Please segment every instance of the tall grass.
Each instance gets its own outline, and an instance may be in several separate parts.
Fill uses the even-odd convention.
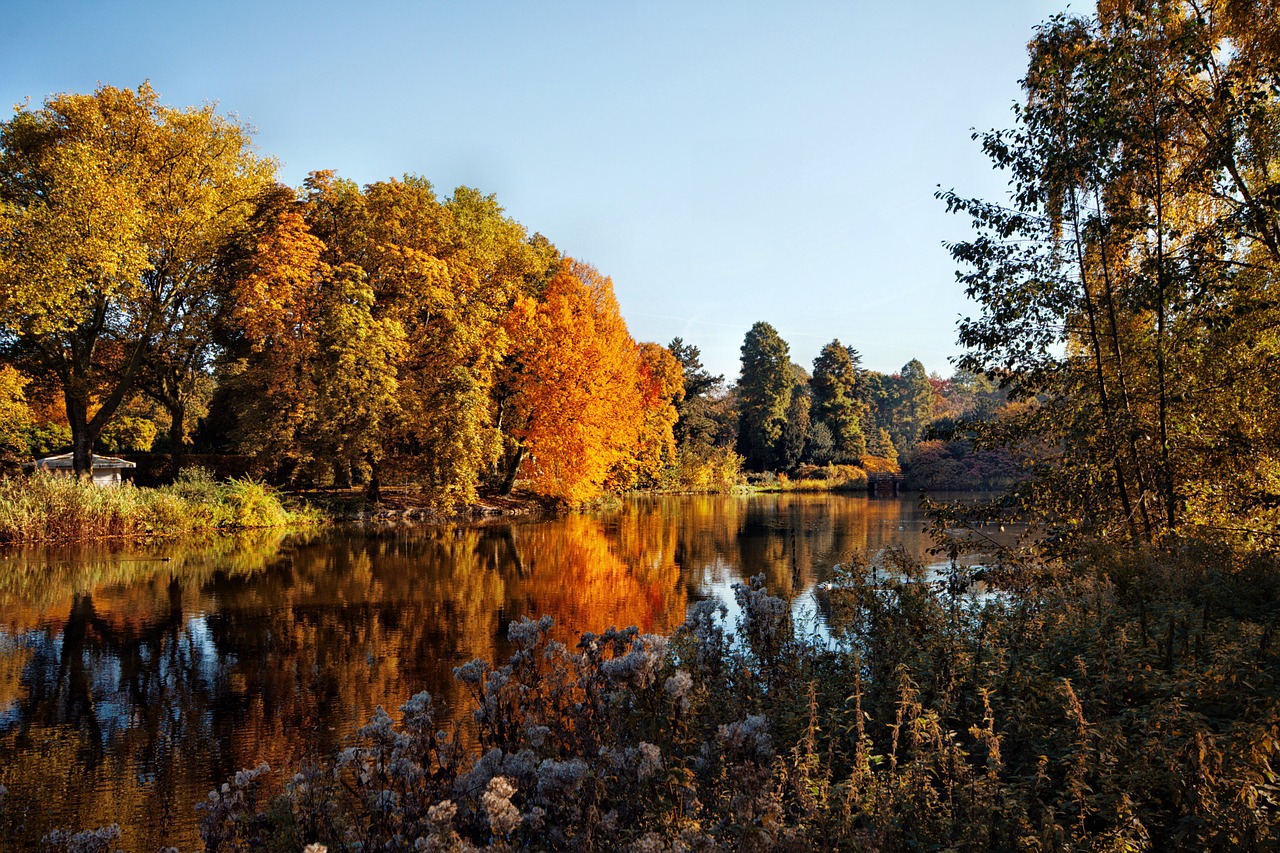
[[[160,488],[139,488],[128,483],[105,488],[71,478],[40,471],[30,477],[17,477],[0,480],[0,544],[42,541],[75,541],[123,537],[169,536],[211,531],[313,524],[320,518],[309,506],[287,507],[276,492],[260,482],[248,480],[215,481],[209,473],[199,468],[185,470],[174,485]]]

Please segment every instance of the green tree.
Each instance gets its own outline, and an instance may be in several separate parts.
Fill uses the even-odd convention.
[[[710,447],[714,445],[721,428],[715,416],[715,403],[723,391],[724,375],[711,375],[701,363],[699,347],[684,342],[682,338],[676,336],[667,347],[682,368],[685,392],[684,397],[676,402],[678,418],[673,431],[679,447]]]
[[[807,385],[797,383],[792,389],[790,402],[787,408],[786,422],[781,432],[777,454],[779,466],[786,470],[793,470],[801,463],[811,430],[811,399]]]
[[[164,106],[146,83],[135,90],[101,87],[91,95],[55,95],[39,109],[19,108],[12,119],[0,126],[0,324],[7,356],[31,378],[61,387],[72,433],[75,470],[82,475],[90,469],[93,443],[126,397],[134,391],[149,351],[166,351],[188,326],[209,320],[201,316],[220,246],[251,212],[251,199],[271,180],[275,164],[254,155],[245,126],[217,115],[212,106],[181,110]]]
[[[738,449],[745,459],[747,467],[756,471],[776,469],[782,462],[779,456],[780,442],[788,417],[788,409],[792,401],[792,390],[798,383],[789,358],[789,346],[767,322],[756,322],[746,335],[741,350],[741,373],[736,387],[739,415]]]
[[[1065,530],[1124,531],[1132,541],[1149,542],[1189,522],[1217,527],[1274,526],[1273,496],[1280,493],[1280,444],[1277,440],[1277,340],[1269,333],[1278,320],[1273,291],[1280,264],[1280,209],[1275,206],[1280,145],[1272,16],[1248,13],[1242,4],[1212,1],[1196,5],[1174,2],[1107,5],[1092,17],[1057,17],[1042,26],[1034,41],[1016,128],[980,135],[992,162],[1010,174],[1010,203],[990,203],[942,193],[950,208],[970,215],[982,233],[951,250],[966,267],[959,277],[982,312],[961,324],[961,341],[970,348],[960,367],[997,377],[1021,400],[1036,401],[1016,420],[992,426],[1010,440],[1039,443],[1046,476],[1028,495]]]
[[[812,419],[809,434],[807,438],[805,454],[810,461],[818,465],[826,465],[835,461],[836,455],[834,440],[830,430],[824,422]]]
[[[857,351],[843,345],[836,339],[825,346],[814,362],[813,376],[811,382],[814,418],[827,426],[833,445],[834,460],[842,462],[857,462],[866,451],[866,440],[862,428],[862,421],[868,410]]]

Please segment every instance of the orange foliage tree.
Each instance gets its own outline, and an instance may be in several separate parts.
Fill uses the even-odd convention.
[[[632,339],[621,316],[611,282],[591,266],[568,259],[547,286],[540,300],[522,296],[516,302],[506,324],[513,346],[506,383],[513,393],[507,405],[514,416],[507,432],[518,442],[523,477],[537,493],[572,505],[598,497],[614,471],[634,469],[647,425],[648,407],[661,408],[670,404],[670,393],[659,376],[662,367],[645,369],[639,346]]]
[[[676,445],[674,427],[678,419],[676,403],[685,396],[683,368],[666,347],[646,341],[638,346],[637,392],[640,396],[643,416],[633,457],[615,469],[608,484],[616,489],[634,486],[653,486],[659,483],[664,472],[673,470],[676,463]]]

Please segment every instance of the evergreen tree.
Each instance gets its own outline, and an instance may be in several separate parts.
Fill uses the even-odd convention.
[[[869,408],[862,396],[864,390],[857,352],[851,348],[843,346],[837,339],[825,346],[814,362],[814,370],[811,382],[814,419],[826,425],[834,447],[834,459],[841,462],[856,462],[866,451],[866,441],[862,427],[862,419]]]
[[[790,402],[787,409],[786,422],[782,430],[776,455],[781,469],[791,470],[797,467],[801,462],[810,432],[811,423],[810,418],[811,400],[807,385],[796,384],[792,389]]]
[[[715,444],[721,426],[714,416],[716,412],[715,400],[723,389],[724,375],[712,375],[704,367],[701,361],[699,348],[675,337],[667,348],[681,366],[683,372],[685,395],[675,403],[678,416],[673,432],[679,447],[709,447]]]
[[[749,468],[758,471],[776,469],[780,463],[778,452],[796,379],[791,367],[788,345],[769,323],[757,322],[746,335],[741,350],[742,368],[737,387],[739,414],[738,448]]]

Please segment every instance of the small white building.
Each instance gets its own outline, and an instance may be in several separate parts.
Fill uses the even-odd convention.
[[[114,457],[96,455],[92,456],[92,478],[95,485],[107,487],[117,485],[122,481],[121,471],[136,468],[136,463]],[[74,472],[73,453],[66,453],[36,460],[23,465],[24,471],[46,470],[59,475],[72,476]]]

